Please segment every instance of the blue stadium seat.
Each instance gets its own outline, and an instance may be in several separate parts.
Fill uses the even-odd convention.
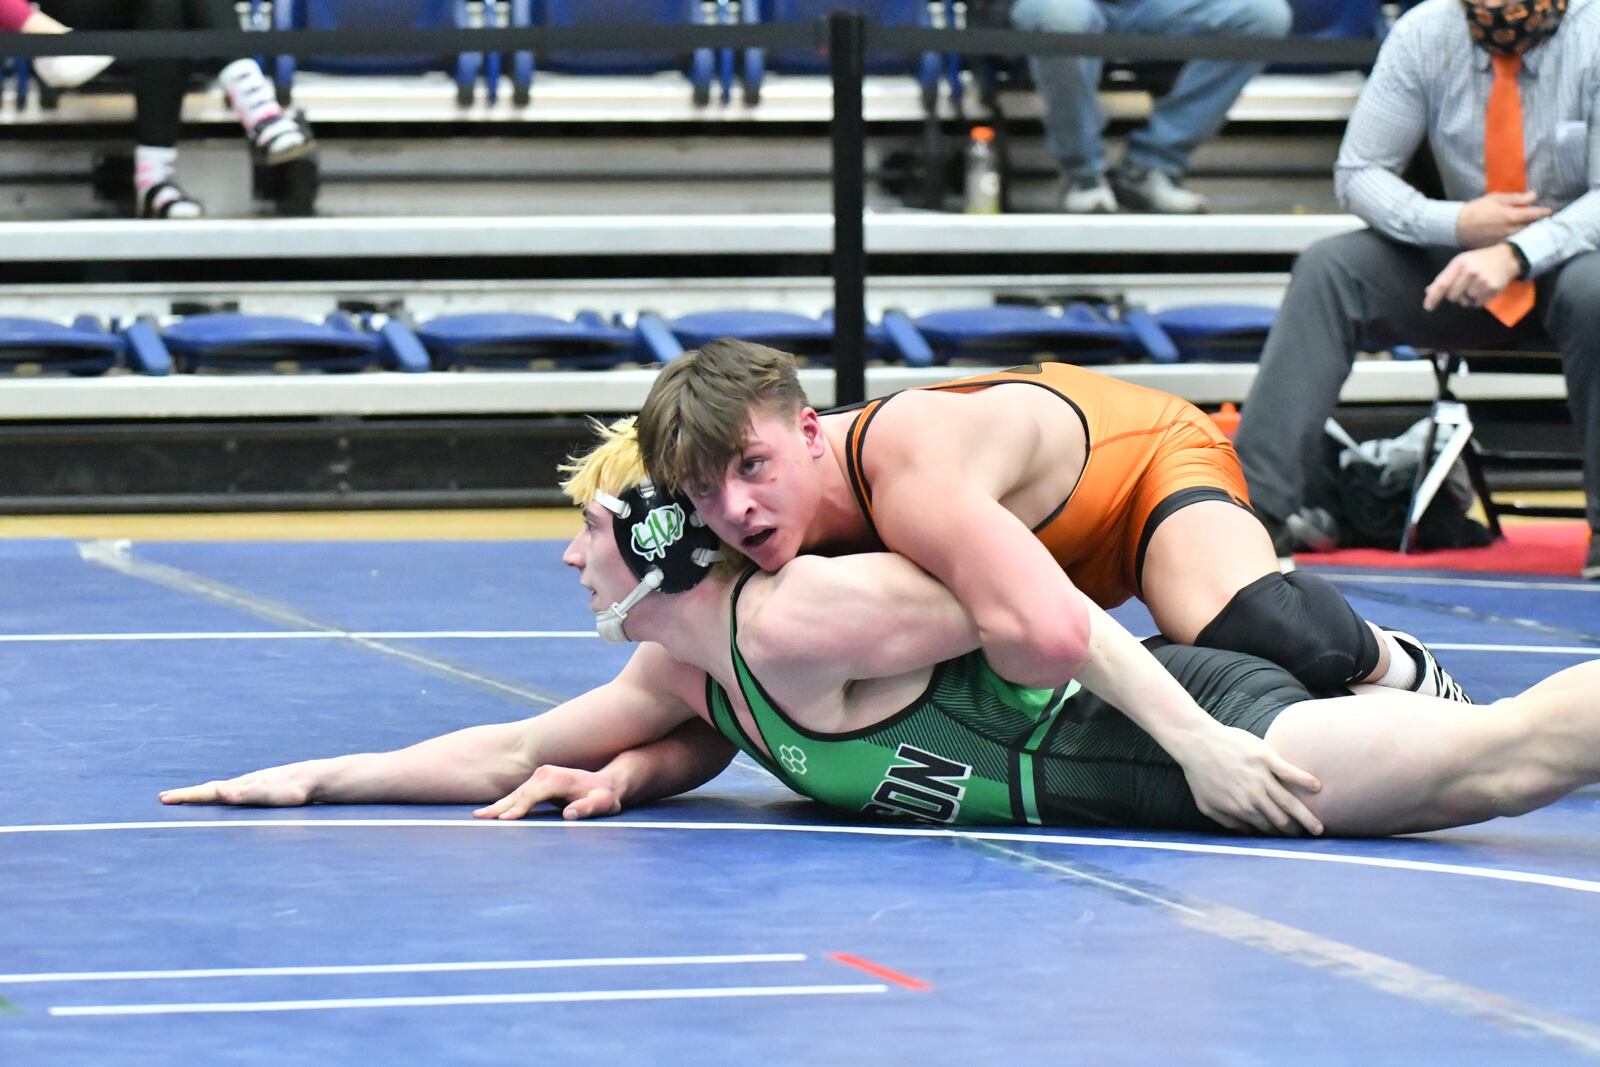
[[[1000,363],[1019,363],[1041,358],[1086,365],[1142,358],[1161,363],[1177,362],[1178,354],[1171,341],[1147,313],[1130,309],[1116,316],[1104,306],[1073,302],[1058,311],[1045,308],[1007,305],[937,311],[913,319],[914,325],[931,347],[937,361],[942,364],[955,359]]]
[[[466,0],[277,0],[272,9],[273,29],[353,30],[406,28],[419,29],[469,28],[469,9]],[[417,73],[441,69],[450,73],[456,83],[458,104],[470,105],[485,62],[482,53],[465,53],[453,56],[393,55],[274,57],[271,67],[280,103],[289,104],[296,69],[337,74],[362,75]],[[488,85],[489,101],[494,102],[498,85],[492,81]]]
[[[700,48],[685,56],[664,52],[628,51],[604,52],[541,52],[540,63],[550,71],[578,74],[640,74],[681,69],[690,80],[695,104],[702,106],[710,103],[713,82],[719,82],[721,102],[728,103],[732,93],[732,52],[724,49],[719,57],[710,48]],[[562,27],[622,25],[703,25],[731,22],[731,9],[725,1],[708,5],[696,0],[533,0],[535,22],[541,26]]]
[[[1187,362],[1249,362],[1258,360],[1276,315],[1276,309],[1252,305],[1216,304],[1174,308],[1155,314],[1154,319],[1176,346],[1181,360]]]
[[[1370,39],[1383,36],[1386,27],[1381,0],[1290,0],[1293,17],[1291,32],[1292,36],[1323,40],[1352,39]],[[1318,73],[1341,68],[1327,65],[1275,64],[1268,69],[1275,73]]]
[[[832,366],[835,325],[831,310],[815,318],[791,312],[736,309],[692,313],[668,321],[647,312],[639,317],[639,333],[661,363],[670,362],[686,349],[697,348],[717,338],[730,337],[765,345],[796,355],[812,366]],[[933,353],[903,313],[890,311],[878,325],[868,325],[867,336],[868,358],[902,361],[914,366],[932,365]]]
[[[0,371],[11,373],[24,369],[83,376],[101,374],[117,366],[126,348],[123,339],[107,332],[92,316],[79,316],[70,327],[46,320],[14,317],[0,317]]]
[[[147,321],[136,322],[124,331],[133,361],[150,373],[164,361],[169,368],[189,372],[202,369],[270,371],[288,367],[337,373],[355,372],[374,367],[418,373],[429,369],[426,353],[404,329],[364,330],[348,315],[338,311],[320,323],[289,317],[227,313],[190,315],[160,330]]]
[[[469,313],[436,317],[412,328],[438,370],[467,366],[506,368],[524,368],[536,362],[550,362],[563,369],[604,369],[628,362],[653,362],[655,357],[641,343],[638,331],[608,323],[597,312],[585,311],[570,320],[532,313]]]
[[[758,4],[760,22],[814,22],[825,18],[835,10],[860,11],[872,24],[889,27],[932,27],[934,23],[927,0],[743,0],[746,7]],[[817,52],[804,49],[785,49],[766,54],[756,48],[744,53],[745,98],[752,103],[759,99],[760,88],[765,72],[769,70],[782,74],[827,74],[828,58]],[[920,86],[924,105],[931,114],[936,109],[941,78],[946,72],[946,62],[938,53],[927,52],[912,56],[873,53],[866,56],[866,71],[870,74],[910,73]],[[952,64],[952,87],[959,85],[959,75]]]

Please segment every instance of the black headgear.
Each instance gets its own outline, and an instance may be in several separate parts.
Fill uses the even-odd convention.
[[[667,593],[678,593],[692,588],[706,575],[711,564],[719,558],[720,543],[687,499],[659,490],[648,478],[615,497],[600,500],[615,516],[613,528],[619,550],[636,578],[644,579],[651,569],[658,568],[664,573],[659,589]],[[610,501],[617,501],[622,508],[613,507]]]
[[[613,643],[626,640],[621,627],[629,610],[654,588],[670,594],[690,590],[709,573],[711,565],[720,559],[720,542],[687,499],[666,493],[646,479],[617,496],[597,491],[593,498],[614,515],[613,530],[619,552],[639,583],[629,596],[597,615],[597,627],[602,636]]]

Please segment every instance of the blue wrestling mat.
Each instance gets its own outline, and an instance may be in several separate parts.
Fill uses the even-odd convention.
[[[966,1062],[1122,1064],[1564,1064],[1600,1058],[1600,789],[1591,787],[1531,816],[1379,843],[1065,830],[966,832],[850,823],[788,793],[743,757],[696,794],[606,820],[567,824],[547,811],[518,824],[474,821],[468,807],[165,808],[157,791],[303,758],[393,748],[461,726],[526,717],[611,676],[630,651],[602,644],[556,543],[139,544],[0,541],[0,1064],[15,1067],[96,1064],[940,1064]],[[1508,694],[1600,650],[1600,583],[1327,572],[1366,616],[1419,635],[1481,702]],[[1147,615],[1117,613],[1136,633],[1150,632]]]

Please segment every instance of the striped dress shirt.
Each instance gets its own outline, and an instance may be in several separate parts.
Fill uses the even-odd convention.
[[[1486,108],[1493,77],[1491,55],[1471,42],[1460,0],[1426,0],[1399,19],[1385,41],[1349,121],[1335,168],[1335,188],[1341,205],[1387,236],[1416,245],[1459,247],[1455,226],[1463,203],[1485,194],[1484,140]],[[1512,239],[1528,259],[1533,277],[1600,245],[1600,120],[1595,103],[1600,87],[1600,0],[1573,0],[1556,35],[1524,54],[1519,78],[1529,190],[1555,213],[1519,231]],[[1425,135],[1437,165],[1447,200],[1428,199],[1399,176]]]

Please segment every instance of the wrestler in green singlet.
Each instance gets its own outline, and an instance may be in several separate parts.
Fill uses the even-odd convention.
[[[916,701],[872,726],[849,733],[820,734],[797,725],[767,695],[739,652],[736,603],[753,569],[736,584],[729,609],[733,667],[766,751],[745,733],[722,686],[707,676],[707,699],[715,728],[796,792],[831,806],[876,817],[908,817],[950,824],[1103,825],[1217,830],[1218,825],[1199,813],[1180,768],[1151,737],[1115,708],[1072,682],[1055,692],[1016,686],[993,673],[979,650],[934,666],[923,694]],[[1216,720],[1263,736],[1281,709],[1312,696],[1289,673],[1266,660],[1222,650],[1159,643],[1152,652]]]

